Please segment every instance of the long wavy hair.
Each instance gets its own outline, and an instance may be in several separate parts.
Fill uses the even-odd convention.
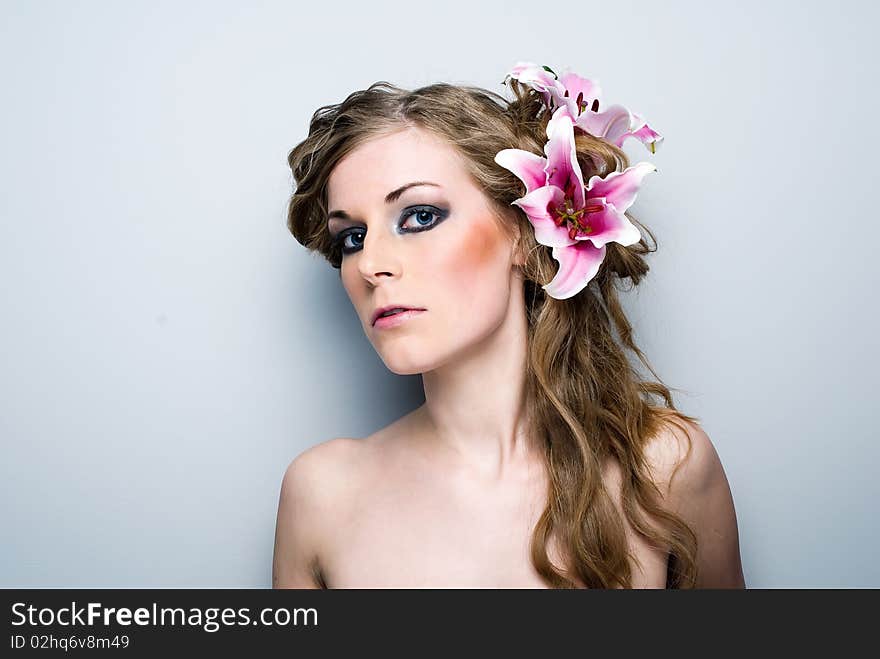
[[[339,246],[334,246],[326,227],[326,182],[336,163],[364,141],[408,127],[419,127],[443,138],[462,154],[475,183],[484,190],[499,218],[518,224],[528,326],[528,351],[526,385],[529,432],[542,443],[548,478],[547,504],[532,533],[530,547],[532,563],[547,585],[554,588],[630,588],[632,579],[625,525],[603,479],[602,466],[609,457],[617,460],[621,470],[621,508],[633,530],[652,545],[668,552],[667,588],[692,588],[696,584],[696,535],[680,517],[662,506],[662,495],[650,475],[645,446],[668,422],[686,431],[683,421],[698,421],[676,409],[671,394],[634,341],[633,330],[618,299],[618,289],[631,290],[650,270],[644,257],[658,247],[653,233],[630,216],[631,220],[652,238],[627,247],[608,242],[605,260],[591,283],[574,297],[560,301],[544,294],[541,286],[550,281],[558,268],[549,249],[537,243],[525,212],[510,203],[524,194],[524,185],[514,174],[494,162],[494,155],[503,148],[518,148],[542,155],[549,115],[538,92],[509,78],[512,101],[480,87],[439,83],[408,91],[383,80],[350,94],[343,102],[319,107],[311,118],[308,136],[291,150],[287,159],[296,185],[288,206],[288,228],[299,243],[325,257],[334,268],[342,267]],[[619,147],[576,129],[575,144],[585,179],[628,167],[628,158]],[[548,542],[557,537],[567,565],[554,565],[548,554]],[[627,356],[634,354],[656,379],[643,379]],[[645,513],[660,524],[650,524]]]

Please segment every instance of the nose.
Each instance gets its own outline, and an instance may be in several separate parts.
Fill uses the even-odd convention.
[[[399,276],[400,265],[395,243],[395,238],[391,233],[374,230],[366,233],[358,260],[358,268],[362,277],[371,284],[376,285],[382,277],[394,277]]]

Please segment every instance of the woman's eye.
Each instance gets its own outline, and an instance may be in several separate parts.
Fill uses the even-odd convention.
[[[406,225],[408,220],[413,220],[408,227],[417,231],[432,227],[439,222],[435,221],[431,218],[441,218],[441,214],[429,208],[414,208],[407,210],[403,217],[404,221],[401,226]]]
[[[430,207],[414,207],[404,211],[399,227],[404,230],[403,233],[415,233],[431,229],[436,226],[446,218],[448,211]],[[343,255],[354,253],[362,248],[366,231],[362,228],[353,228],[339,233],[335,240]]]
[[[356,229],[337,236],[337,241],[341,246],[343,254],[351,253],[360,249],[363,245],[364,231],[359,229]]]

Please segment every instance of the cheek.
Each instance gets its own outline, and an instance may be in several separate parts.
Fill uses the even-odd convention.
[[[492,219],[486,219],[479,225],[471,237],[462,247],[462,258],[466,266],[479,271],[498,262],[499,258],[501,236],[499,231],[492,223]]]
[[[467,234],[459,247],[458,265],[461,270],[475,276],[479,275],[483,277],[488,274],[501,275],[505,281],[508,274],[505,269],[505,241],[500,229],[492,218],[486,216],[479,223],[475,223],[471,231]]]
[[[502,293],[509,281],[509,250],[504,236],[491,217],[484,217],[472,223],[468,230],[452,234],[442,249],[434,250],[434,263],[425,270],[426,274],[443,277],[451,286],[444,285],[444,289],[453,293],[458,305],[471,303],[476,306],[485,303],[487,296],[503,297]]]

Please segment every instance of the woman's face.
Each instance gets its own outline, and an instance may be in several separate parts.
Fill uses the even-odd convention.
[[[501,325],[509,311],[512,293],[522,295],[521,280],[513,266],[513,228],[504,229],[492,213],[489,200],[470,178],[460,157],[445,141],[422,129],[409,127],[398,132],[369,140],[345,156],[335,167],[327,183],[328,227],[331,236],[339,238],[342,252],[341,278],[368,338],[387,367],[397,374],[423,373],[435,369],[486,339]],[[424,310],[373,323],[375,311],[390,305]]]

